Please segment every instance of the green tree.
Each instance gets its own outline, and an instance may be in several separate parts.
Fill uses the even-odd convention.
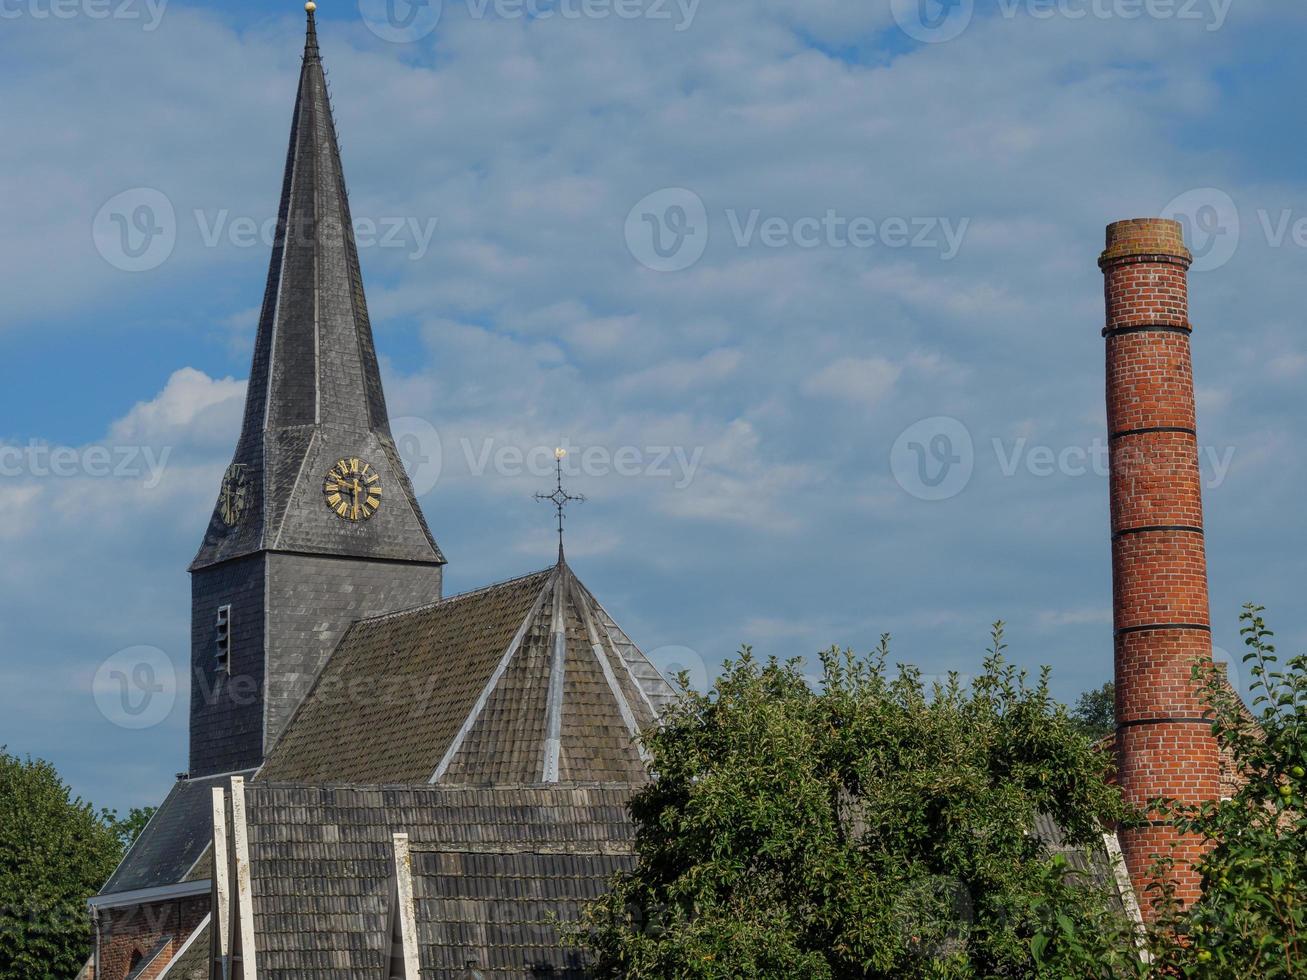
[[[1084,735],[1094,741],[1113,733],[1115,728],[1114,682],[1108,681],[1099,688],[1081,694],[1070,714]]]
[[[116,811],[101,810],[102,818],[118,838],[123,854],[133,845],[157,810],[154,806],[145,808],[131,808],[126,818],[120,818]]]
[[[746,648],[706,694],[689,692],[661,726],[644,737],[658,779],[633,799],[639,864],[588,909],[573,939],[591,949],[601,978],[903,978],[1072,976],[1131,977],[1141,970],[1131,926],[1107,885],[1072,871],[1035,832],[1040,813],[1054,817],[1073,848],[1100,844],[1102,825],[1126,815],[1119,794],[1106,780],[1109,763],[1048,693],[1047,670],[1035,683],[1003,660],[1000,623],[982,674],[965,686],[955,676],[929,687],[912,667],[887,672],[887,637],[868,659],[833,649],[822,655],[822,679],[814,688],[805,681],[797,661],[759,663]]]
[[[113,828],[87,804],[74,797],[49,762],[18,759],[0,748],[0,980],[65,980],[76,975],[91,952],[91,931],[85,901],[103,885],[122,855],[122,845]]]
[[[1153,941],[1159,969],[1164,975],[1209,978],[1242,977],[1281,978],[1307,976],[1307,657],[1293,657],[1282,671],[1260,607],[1248,604],[1241,617],[1253,702],[1250,714],[1219,671],[1196,668],[1195,678],[1203,683],[1218,742],[1233,761],[1241,783],[1231,799],[1190,806],[1164,800],[1161,808],[1179,831],[1201,835],[1212,847],[1200,865],[1202,898],[1187,910],[1178,910],[1169,887],[1158,887],[1153,900],[1160,914]],[[1170,861],[1162,860],[1157,870],[1164,882]]]

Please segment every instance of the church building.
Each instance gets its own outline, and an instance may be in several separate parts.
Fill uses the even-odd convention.
[[[442,595],[443,556],[424,517],[391,434],[311,2],[275,239],[255,344],[241,433],[193,564],[189,767],[92,905],[96,953],[85,974],[98,980],[450,980],[582,977],[585,956],[562,941],[562,928],[636,859],[628,800],[652,778],[637,736],[662,718],[677,694],[565,561],[561,539],[556,565],[458,596]],[[1137,805],[1163,795],[1192,803],[1215,799],[1228,775],[1188,671],[1212,655],[1187,298],[1189,255],[1176,222],[1139,218],[1110,225],[1100,264],[1107,284],[1106,364],[1111,473],[1116,729],[1111,745],[1123,794]],[[1152,855],[1173,847],[1192,860],[1203,846],[1155,822],[1121,833],[1106,827],[1101,848],[1079,867],[1114,885],[1124,907],[1139,917]],[[1200,881],[1183,864],[1177,871],[1180,898],[1197,898]],[[1056,849],[1057,826],[1030,829]]]
[[[96,936],[94,976],[103,980],[210,977],[274,978],[563,977],[577,975],[580,954],[561,947],[558,928],[631,860],[633,831],[625,802],[649,777],[636,735],[656,722],[675,692],[566,563],[561,544],[555,566],[455,597],[442,595],[444,558],[421,511],[390,430],[314,18],[311,9],[274,244],[254,351],[241,433],[193,564],[189,767],[92,906]]]

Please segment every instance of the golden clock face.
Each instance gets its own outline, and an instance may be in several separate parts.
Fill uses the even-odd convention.
[[[327,504],[340,518],[354,522],[358,522],[369,519],[380,506],[382,494],[379,475],[366,461],[353,457],[339,459],[328,473],[324,480],[324,495]]]
[[[222,481],[218,504],[218,512],[221,519],[229,528],[239,522],[245,511],[250,493],[249,483],[244,464],[232,464],[227,468]]]

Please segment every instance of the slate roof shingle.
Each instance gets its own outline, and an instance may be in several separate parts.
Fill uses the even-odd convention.
[[[489,978],[528,978],[550,968],[552,977],[574,976],[582,964],[578,953],[561,947],[558,924],[576,918],[582,903],[599,895],[613,872],[632,865],[633,828],[626,805],[635,788],[623,785],[563,786],[322,786],[255,782],[246,787],[253,902],[260,974],[272,980],[342,980],[381,975],[387,933],[392,833],[410,835],[423,978],[463,978],[470,960]]]
[[[212,836],[211,788],[228,785],[229,776],[215,776],[202,779],[178,781],[99,894],[106,895],[176,884],[190,878],[192,869],[206,852]]]
[[[554,568],[411,610],[359,622],[349,629],[258,775],[269,781],[418,784],[434,780],[455,783],[525,783],[545,781],[556,607],[565,641],[560,690],[558,778],[573,782],[646,781],[648,777],[634,733],[656,723],[655,707],[675,697],[672,688],[605,614],[564,563]]]

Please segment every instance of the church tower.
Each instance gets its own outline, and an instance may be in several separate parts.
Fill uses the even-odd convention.
[[[355,621],[439,600],[444,559],[426,524],[392,438],[366,304],[344,176],[311,9],[290,138],[277,227],[253,358],[241,435],[198,555],[192,564],[192,670],[190,772],[193,777],[256,768],[282,731],[346,628]]]

